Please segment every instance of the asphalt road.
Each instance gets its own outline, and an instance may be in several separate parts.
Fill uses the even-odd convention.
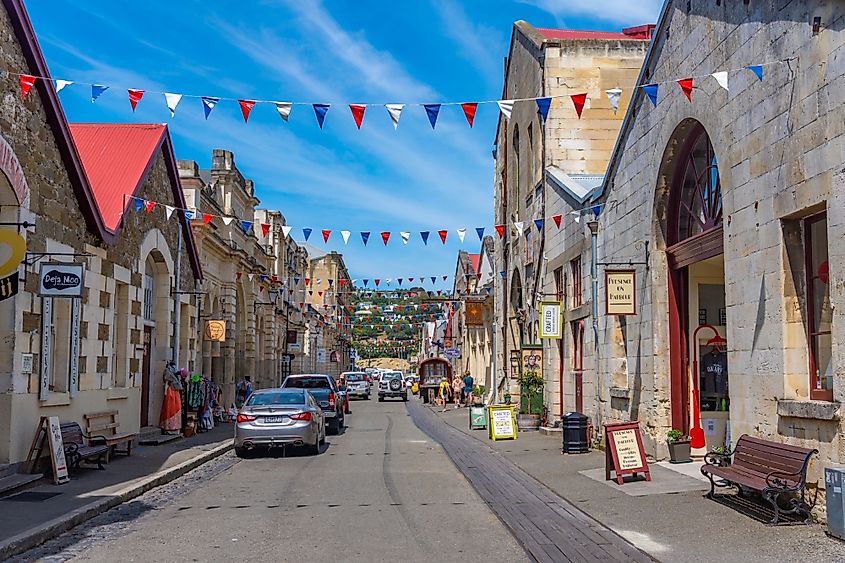
[[[48,556],[49,560],[100,561],[209,561],[232,560],[263,561],[440,561],[476,560],[523,561],[528,559],[516,541],[453,465],[440,447],[414,426],[403,402],[371,400],[353,402],[347,430],[342,436],[329,436],[329,444],[321,455],[281,454],[236,461],[233,457],[217,472],[204,475],[180,484],[183,491],[130,519],[123,517],[119,533],[113,531],[98,538],[96,530],[84,533],[84,545],[65,545]]]

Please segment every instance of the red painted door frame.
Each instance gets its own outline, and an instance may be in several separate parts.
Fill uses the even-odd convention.
[[[685,433],[689,431],[689,385],[688,368],[689,362],[688,339],[688,271],[686,267],[679,269],[673,269],[669,271],[669,328],[671,421],[673,428],[678,429]]]

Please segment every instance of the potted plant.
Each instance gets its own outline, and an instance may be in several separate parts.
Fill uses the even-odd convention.
[[[524,400],[520,400],[520,409],[517,421],[519,430],[538,430],[540,423],[540,412],[535,413],[533,407],[536,398],[542,392],[544,385],[544,381],[538,370],[524,370],[518,380],[520,387],[520,394]]]
[[[484,385],[475,385],[472,394],[473,406],[483,406],[483,402],[486,389]]]
[[[672,429],[667,434],[667,443],[669,451],[671,463],[687,463],[692,461],[690,455],[690,437],[677,429]]]

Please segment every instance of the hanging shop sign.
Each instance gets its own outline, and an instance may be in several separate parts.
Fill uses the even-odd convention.
[[[539,330],[539,338],[544,339],[559,339],[563,338],[563,322],[562,303],[559,301],[540,301],[540,307]]]
[[[606,480],[611,480],[611,471],[615,474],[614,478],[620,486],[624,483],[624,476],[629,474],[635,476],[640,473],[644,474],[646,481],[650,481],[650,472],[644,451],[640,430],[638,421],[605,425],[606,463]]]
[[[0,301],[8,299],[17,294],[19,290],[19,275],[17,271],[18,267],[24,259],[26,254],[26,241],[21,235],[14,231],[10,230],[0,230],[0,257],[5,257],[5,261],[0,264]]]
[[[466,326],[484,326],[484,311],[482,302],[472,301],[468,301],[465,303],[466,311],[466,318],[465,320]]]
[[[636,272],[633,270],[605,270],[606,315],[636,315]]]
[[[15,296],[19,291],[19,273],[16,271],[8,276],[0,279],[0,302]]]
[[[49,399],[49,392],[51,371],[53,360],[52,354],[53,350],[52,346],[53,342],[52,337],[53,324],[52,297],[46,297],[42,299],[41,310],[41,344],[39,382],[39,399],[43,401]]]
[[[542,378],[543,372],[543,349],[541,345],[524,345],[521,351],[522,357],[522,372],[538,372]]]
[[[81,297],[84,280],[85,265],[81,263],[45,263],[40,266],[38,289],[38,294],[44,297]]]
[[[488,430],[489,438],[494,441],[504,439],[517,439],[517,428],[513,406],[504,405],[488,406]]]
[[[211,319],[206,321],[204,333],[204,341],[220,342],[224,342],[226,337],[226,321],[224,320]]]
[[[461,357],[461,353],[460,349],[454,348],[448,348],[443,351],[445,357],[452,359],[456,359]]]
[[[77,396],[79,389],[79,369],[81,314],[81,299],[76,298],[71,300],[71,313],[69,363],[68,371],[69,375],[69,393],[72,398]]]

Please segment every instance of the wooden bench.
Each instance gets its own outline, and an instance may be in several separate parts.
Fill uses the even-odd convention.
[[[109,447],[104,444],[90,445],[86,445],[85,441],[85,437],[79,424],[75,422],[69,422],[60,424],[64,452],[69,469],[73,470],[78,469],[81,462],[85,461],[97,463],[99,469],[104,469],[102,464],[109,451]]]
[[[131,455],[132,446],[139,435],[135,433],[119,433],[118,411],[112,410],[100,412],[85,414],[84,417],[87,429],[87,436],[90,440],[108,446],[109,452],[106,457],[106,462],[108,462],[112,453],[122,453],[127,455]],[[118,451],[117,446],[124,445],[123,449]]]
[[[745,490],[752,490],[761,494],[764,499],[772,505],[775,514],[770,525],[777,524],[780,513],[799,513],[805,515],[805,522],[810,522],[810,507],[805,500],[806,473],[811,456],[819,451],[814,449],[807,449],[753,437],[742,434],[732,451],[721,454],[710,452],[705,457],[706,464],[701,467],[701,473],[710,479],[711,489],[707,496],[712,499],[715,495],[715,487],[736,487],[742,495]],[[786,507],[780,506],[777,501],[781,495],[785,495]]]

